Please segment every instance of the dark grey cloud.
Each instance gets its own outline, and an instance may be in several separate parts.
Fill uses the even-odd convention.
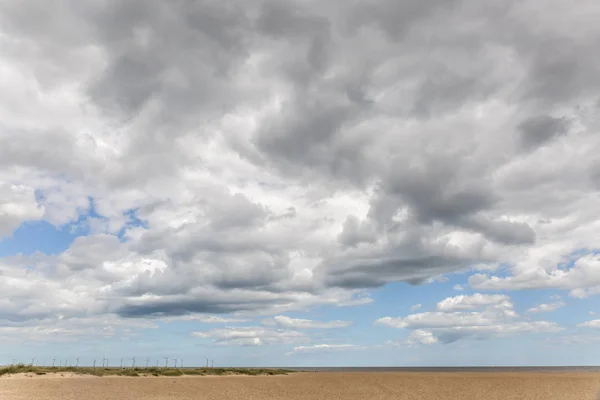
[[[514,222],[502,220],[491,220],[484,218],[479,218],[475,217],[464,221],[463,225],[476,231],[480,232],[488,237],[492,240],[509,245],[527,244],[531,244],[535,242],[536,236],[535,230],[529,224],[522,222]]]
[[[419,221],[428,222],[434,220],[453,221],[489,208],[493,205],[495,197],[486,183],[480,179],[473,179],[467,176],[460,176],[460,162],[454,159],[434,159],[425,161],[425,166],[421,168],[403,168],[393,169],[385,181],[383,190],[389,195],[398,196],[410,207]]]
[[[338,239],[343,246],[352,247],[356,246],[361,243],[371,243],[376,240],[377,236],[374,227],[371,225],[361,224],[360,220],[355,216],[347,216],[347,218],[343,225],[342,230],[338,236]]]
[[[344,268],[328,265],[324,267],[330,275],[326,279],[327,284],[340,287],[353,289],[362,288],[373,288],[382,286],[391,281],[404,281],[408,283],[417,285],[425,283],[431,277],[462,268],[465,268],[477,260],[472,260],[456,258],[449,256],[424,256],[420,258],[401,257],[384,259],[380,258],[375,258],[368,260],[345,260]]]
[[[600,163],[596,163],[598,164],[592,165],[592,166],[588,172],[589,173],[589,177],[592,183],[596,188],[600,189]]]
[[[90,89],[90,94],[93,99],[105,108],[111,108],[116,107],[127,115],[138,113],[143,105],[147,103],[155,92],[158,91],[161,85],[158,80],[161,72],[160,66],[150,62],[146,59],[136,59],[135,55],[129,54],[123,54],[117,58],[110,67],[98,81],[94,83]]]
[[[247,55],[243,39],[248,36],[247,29],[248,22],[242,8],[238,10],[231,6],[220,6],[212,2],[180,2],[171,6],[156,1],[151,4],[139,3],[134,8],[130,3],[108,2],[94,21],[99,29],[99,37],[109,57],[108,67],[89,88],[90,97],[106,110],[113,110],[128,118],[141,111],[141,107],[152,101],[160,102],[161,122],[171,124],[178,120],[187,119],[191,113],[222,112],[227,109],[227,96],[235,95],[235,87],[231,86],[230,76]]]
[[[543,115],[541,116],[533,117],[520,123],[518,128],[522,143],[525,149],[534,149],[557,137],[558,137],[567,133],[570,124],[566,118],[557,118],[547,115]]]
[[[434,16],[437,14],[452,13],[456,7],[460,6],[461,0],[442,1],[438,0],[423,2],[412,0],[397,2],[390,0],[377,0],[369,3],[359,4],[349,12],[350,22],[355,29],[365,25],[373,25],[382,31],[394,41],[403,39],[414,25]]]
[[[574,38],[549,34],[547,37],[534,37],[536,48],[528,48],[532,53],[529,75],[528,86],[523,94],[527,97],[533,99],[547,106],[566,103],[573,100],[577,101],[582,95],[593,95],[598,90],[600,83],[598,77],[599,68],[592,59],[596,45],[591,38]]]
[[[221,314],[243,311],[254,311],[263,309],[273,305],[271,301],[265,301],[255,300],[250,303],[245,301],[230,301],[223,298],[216,300],[194,298],[192,299],[163,300],[158,302],[145,302],[142,304],[127,304],[119,307],[115,312],[122,317],[161,317],[182,316],[194,313]]]

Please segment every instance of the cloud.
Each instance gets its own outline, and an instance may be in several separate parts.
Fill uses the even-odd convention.
[[[518,290],[540,288],[545,288],[570,290],[570,295],[577,298],[583,298],[600,293],[600,255],[596,253],[580,252],[569,257],[563,257],[560,264],[529,268],[511,276],[505,277],[489,276],[485,274],[477,274],[470,277],[469,282],[472,287],[479,290],[496,290],[509,289]]]
[[[557,301],[550,303],[544,303],[537,305],[539,306],[533,307],[528,309],[527,312],[531,313],[535,313],[552,312],[556,310],[565,306],[565,304],[562,300],[558,299]]]
[[[579,327],[596,329],[600,329],[600,320],[592,320],[576,325]]]
[[[438,343],[438,339],[432,334],[434,333],[424,330],[419,329],[410,333],[407,340],[407,344],[422,344],[426,345]]]
[[[440,301],[437,305],[437,311],[412,314],[405,317],[384,317],[376,320],[375,324],[401,329],[407,329],[411,331],[406,343],[413,344],[433,344],[439,342],[446,344],[469,339],[485,339],[527,333],[556,332],[562,330],[556,323],[545,321],[531,321],[523,320],[515,311],[509,297],[504,295],[483,295],[478,293],[471,296],[458,296]]]
[[[447,298],[437,303],[436,307],[438,311],[448,312],[469,310],[478,309],[484,307],[491,307],[497,309],[510,310],[514,307],[508,295],[488,295],[477,293],[469,296],[461,295]]]
[[[37,203],[35,196],[34,189],[30,187],[5,183],[0,180],[0,240],[4,237],[9,236],[24,222],[29,221],[33,221],[42,219],[44,215],[44,208]]]
[[[340,351],[347,351],[364,349],[366,347],[350,344],[319,344],[315,345],[305,346],[300,346],[294,347],[292,351],[285,355],[304,354],[312,354],[333,352]]]
[[[411,305],[411,310],[414,311],[416,311],[422,308],[422,305],[420,304],[416,304],[412,306]]]
[[[340,320],[330,321],[317,321],[313,320],[292,318],[283,315],[279,315],[270,319],[262,321],[264,325],[271,326],[278,326],[283,328],[296,329],[326,329],[345,328],[351,326],[353,322]]]
[[[262,327],[257,327],[249,326],[247,327],[226,328],[200,332],[193,332],[192,335],[199,338],[205,338],[212,339],[215,344],[222,345],[251,346],[260,346],[274,344],[284,344],[304,342],[310,339],[303,333],[297,331],[282,329],[273,329]]]
[[[219,316],[213,315],[186,315],[178,317],[170,317],[162,320],[167,322],[178,321],[193,321],[210,324],[224,324],[243,323],[248,321],[246,319],[226,317]]]
[[[0,260],[0,291],[10,299],[1,303],[0,314],[12,320],[34,320],[60,314],[70,318],[111,316],[132,321],[201,315],[275,315],[322,305],[360,305],[372,301],[365,291],[398,281],[424,285],[445,274],[478,268],[487,272],[470,278],[469,284],[477,290],[557,288],[579,298],[600,293],[595,239],[600,223],[597,213],[599,130],[597,107],[600,84],[596,47],[600,33],[592,0],[579,1],[577,9],[555,1],[481,3],[475,0],[402,2],[376,0],[367,6],[361,3],[235,0],[225,5],[193,0],[170,6],[158,0],[84,2],[68,0],[50,12],[37,1],[7,2],[1,6],[0,107],[0,237],[7,237],[26,221],[42,221],[91,236],[78,239],[64,253],[5,257]],[[583,248],[589,252],[573,261],[569,257]]]
[[[518,128],[523,146],[528,149],[536,148],[542,145],[556,137],[565,134],[568,128],[568,121],[564,118],[557,118],[546,115],[533,117],[519,124]]]
[[[85,316],[72,318],[67,316],[61,315],[37,319],[33,321],[23,320],[17,320],[3,314],[0,318],[0,339],[10,342],[21,342],[26,341],[44,343],[71,343],[80,340],[118,338],[126,340],[136,337],[146,330],[157,329],[158,325],[154,322],[141,320],[131,321],[111,315],[100,316]]]

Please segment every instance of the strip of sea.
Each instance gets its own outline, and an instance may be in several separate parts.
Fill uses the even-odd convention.
[[[600,366],[492,366],[490,367],[287,367],[284,369],[299,371],[326,372],[423,372],[442,373],[449,372],[453,373],[460,372],[489,372],[493,373],[502,372],[600,372]]]

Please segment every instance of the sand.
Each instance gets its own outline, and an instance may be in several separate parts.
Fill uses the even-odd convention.
[[[99,400],[103,399],[126,400],[146,399],[165,400],[190,399],[245,399],[252,400],[297,399],[307,400],[370,399],[469,400],[473,399],[496,400],[600,400],[600,373],[463,373],[355,372],[304,372],[281,376],[170,377],[100,377],[60,375],[31,376],[19,375],[0,378],[0,400]]]

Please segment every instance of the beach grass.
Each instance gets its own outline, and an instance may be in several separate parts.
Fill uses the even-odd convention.
[[[11,366],[0,367],[0,376],[23,373],[29,373],[37,375],[45,375],[51,373],[70,373],[82,375],[105,376],[128,376],[132,377],[143,376],[170,376],[170,377],[191,375],[196,376],[223,375],[249,375],[253,376],[264,375],[282,375],[294,372],[289,370],[279,369],[257,368],[191,368],[135,367],[122,368],[116,367],[58,367],[34,366],[23,364],[9,365]]]

